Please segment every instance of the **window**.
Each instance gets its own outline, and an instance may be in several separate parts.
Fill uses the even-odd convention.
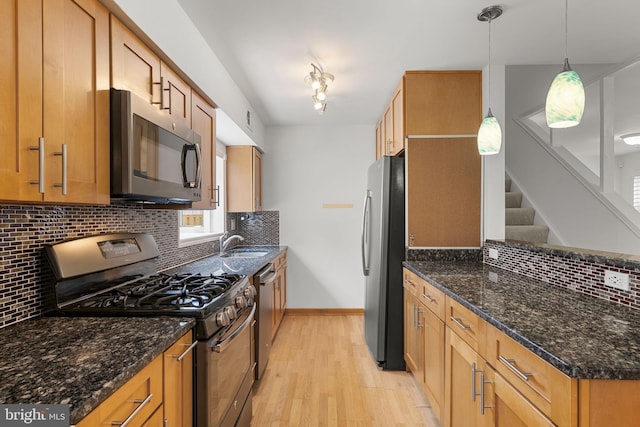
[[[637,175],[633,177],[633,207],[638,211],[640,211],[640,175]]]
[[[215,210],[186,210],[180,211],[178,216],[179,224],[179,236],[180,246],[186,246],[213,240],[220,236],[225,230],[226,217],[225,194],[226,161],[225,146],[218,143],[216,153],[216,185],[218,188],[218,196],[219,204]]]

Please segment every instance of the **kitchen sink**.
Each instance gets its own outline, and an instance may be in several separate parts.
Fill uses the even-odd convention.
[[[268,251],[245,250],[234,250],[227,252],[220,256],[224,257],[235,258],[255,258],[264,256],[268,254]]]

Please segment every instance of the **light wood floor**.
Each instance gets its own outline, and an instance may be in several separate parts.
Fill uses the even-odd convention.
[[[308,426],[371,427],[410,426],[439,427],[439,423],[431,411],[428,402],[422,395],[410,374],[405,372],[383,371],[379,369],[370,356],[364,341],[362,315],[320,315],[316,316],[286,315],[274,342],[265,374],[254,391],[252,427],[275,426]]]

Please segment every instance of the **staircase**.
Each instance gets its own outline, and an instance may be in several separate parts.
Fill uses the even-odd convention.
[[[505,239],[522,241],[534,243],[547,243],[549,228],[545,225],[534,225],[535,210],[532,208],[522,208],[522,200],[523,196],[521,192],[511,192],[511,180],[507,178],[505,182]]]

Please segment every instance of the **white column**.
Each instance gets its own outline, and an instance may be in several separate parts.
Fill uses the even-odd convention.
[[[601,125],[600,130],[600,190],[605,193],[609,193],[614,191],[614,187],[616,171],[616,167],[614,147],[614,85],[614,77],[606,77],[601,80],[600,89],[600,121]]]

